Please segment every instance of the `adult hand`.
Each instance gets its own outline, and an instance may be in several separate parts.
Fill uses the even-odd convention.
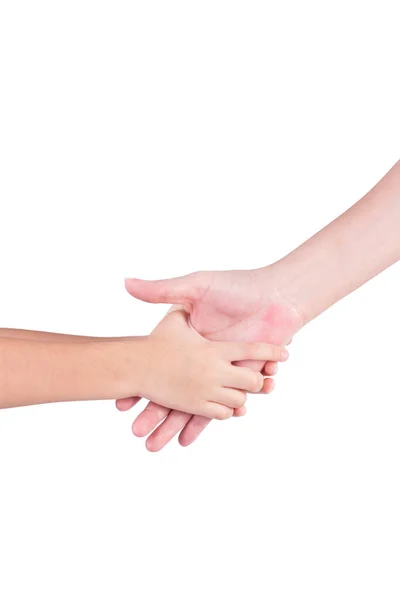
[[[386,175],[360,200],[347,211],[277,263],[259,270],[222,272],[196,273],[171,280],[150,282],[133,279],[127,281],[126,287],[133,296],[146,302],[182,303],[190,314],[192,323],[199,333],[214,340],[262,341],[286,345],[295,332],[327,309],[400,259],[400,160]],[[139,433],[145,435],[155,427],[161,418],[168,418],[149,438],[148,449],[158,449],[183,426],[179,441],[184,445],[191,443],[208,423],[194,417],[187,422],[173,414],[155,413],[150,405],[136,420],[135,427]],[[266,364],[264,372],[269,372]]]
[[[274,269],[268,267],[264,269],[244,271],[200,272],[169,280],[153,281],[130,279],[126,281],[126,288],[131,295],[143,301],[157,303],[177,304],[183,306],[190,315],[192,325],[200,334],[212,340],[225,341],[261,341],[277,344],[287,344],[303,324],[302,316],[293,302],[285,297],[279,284],[279,277]],[[194,441],[210,421],[204,417],[187,415],[178,411],[171,411],[150,402],[133,424],[134,435],[146,436],[155,428],[145,444],[150,451],[161,450],[180,430],[179,443],[185,447]],[[267,376],[275,375],[277,368],[276,363],[252,363],[252,367],[263,372]],[[127,410],[137,403],[139,398],[117,400],[118,410]],[[273,379],[267,379],[264,388],[265,394],[273,390]],[[242,416],[245,411],[241,409],[235,412],[236,416]]]

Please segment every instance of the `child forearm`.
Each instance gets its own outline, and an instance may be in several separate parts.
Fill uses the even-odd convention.
[[[98,337],[82,336],[30,330],[25,330],[9,328],[0,328],[0,338],[6,338],[21,339],[46,342],[89,342],[112,341],[120,341],[134,339],[131,337]]]
[[[132,339],[128,342],[123,340],[106,343],[95,341],[86,343],[72,342],[46,342],[23,339],[0,338],[0,408],[73,400],[106,399],[136,394],[141,370],[141,338]]]

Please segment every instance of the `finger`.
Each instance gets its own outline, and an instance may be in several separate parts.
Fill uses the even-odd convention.
[[[239,344],[230,344],[230,349],[227,351],[234,361],[243,360],[258,360],[280,362],[287,360],[288,356],[288,352],[286,348],[275,345],[258,342],[243,342]]]
[[[208,418],[220,420],[224,420],[230,418],[233,414],[233,409],[228,407],[223,404],[217,403],[218,402],[208,401],[204,410],[205,414],[202,416],[207,416]]]
[[[236,417],[240,417],[245,416],[245,415],[247,411],[246,406],[243,406],[243,407],[235,409],[234,408],[234,412],[233,416]]]
[[[275,383],[274,379],[270,378],[265,378],[263,381],[263,385],[261,389],[257,392],[251,392],[257,394],[255,395],[262,394],[268,394],[272,392],[275,388]]]
[[[180,445],[184,447],[188,446],[194,442],[204,430],[211,421],[209,418],[197,415],[194,415],[185,426],[182,430],[179,436],[178,441]]]
[[[132,397],[128,398],[116,399],[116,408],[121,411],[125,411],[128,410],[137,404],[141,399],[140,397]]]
[[[245,360],[243,361],[232,361],[232,364],[236,366],[245,367],[249,368],[252,370],[256,372],[262,372],[263,369],[265,364],[265,361],[261,361]]]
[[[253,393],[259,392],[262,388],[264,379],[262,374],[246,367],[234,366],[232,364],[223,380],[223,385],[230,388],[235,388],[238,390],[244,390]]]
[[[151,452],[157,452],[162,449],[182,430],[192,417],[192,415],[176,410],[172,410],[162,424],[156,428],[146,440],[146,448]]]
[[[238,389],[225,388],[222,392],[216,399],[218,403],[229,407],[233,409],[240,408],[245,405],[247,397],[246,392],[242,391]],[[262,386],[259,386],[257,391],[261,391],[260,390]]]
[[[140,437],[146,436],[162,421],[168,416],[170,409],[163,407],[152,402],[149,402],[146,407],[136,418],[132,425],[132,431],[135,436]]]
[[[267,379],[264,379],[264,383],[262,388],[259,393],[262,394],[268,394],[272,392],[275,388],[275,383],[274,379],[269,378],[265,378]]]
[[[277,374],[278,370],[278,366],[277,362],[267,361],[262,371],[263,375],[268,376],[273,376]]]
[[[198,297],[198,293],[202,288],[202,282],[199,274],[193,273],[185,276],[170,279],[150,281],[133,278],[125,279],[125,285],[126,289],[131,295],[140,300],[151,303],[168,303],[166,304],[179,303],[183,304]]]

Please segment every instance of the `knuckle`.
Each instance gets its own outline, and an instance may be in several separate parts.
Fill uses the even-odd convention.
[[[231,417],[233,413],[233,410],[227,407],[225,407],[221,406],[217,412],[217,417],[215,417],[219,420],[225,420]]]
[[[252,386],[251,391],[255,392],[259,392],[262,388],[264,379],[261,373],[253,373],[252,376]]]
[[[257,373],[257,391],[261,391],[262,388],[264,383],[264,378],[262,374],[261,373]]]

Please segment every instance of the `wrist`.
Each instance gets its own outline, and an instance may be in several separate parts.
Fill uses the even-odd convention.
[[[114,375],[114,384],[115,390],[112,396],[117,398],[144,395],[145,384],[148,374],[149,353],[147,340],[149,336],[130,338],[121,338],[115,341],[103,343],[103,350],[108,354]]]
[[[267,266],[257,270],[262,280],[262,286],[267,290],[269,295],[273,294],[274,300],[277,304],[288,309],[293,313],[298,324],[297,329],[301,329],[310,319],[310,308],[303,293],[306,286],[306,282],[301,270],[295,269],[286,259],[289,257],[284,257],[278,261]]]
[[[310,276],[312,276],[312,266],[301,260],[297,260],[294,251],[270,266],[269,275],[276,283],[280,294],[285,301],[299,314],[303,326],[313,319],[315,315],[312,304],[314,299],[308,291],[310,288]]]

